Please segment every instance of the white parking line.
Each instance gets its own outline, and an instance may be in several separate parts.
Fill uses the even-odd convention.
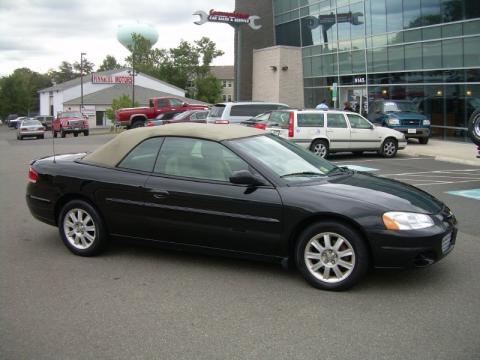
[[[420,160],[427,159],[432,160],[432,157],[418,157],[416,158],[410,158],[402,159],[404,158],[394,159],[384,159],[380,158],[376,159],[360,160],[348,160],[348,162],[366,162],[385,161],[399,161],[416,160]],[[336,161],[329,161],[332,163],[342,163],[347,162],[344,160],[340,160]]]

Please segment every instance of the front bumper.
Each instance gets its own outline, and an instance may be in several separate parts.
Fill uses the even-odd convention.
[[[400,132],[404,134],[406,138],[418,138],[429,137],[430,135],[430,128],[420,128],[410,127],[412,128],[406,127],[391,127],[391,128]]]
[[[447,255],[453,250],[455,244],[458,228],[453,223],[447,224],[438,224],[430,228],[419,230],[398,231],[386,230],[379,230],[368,233],[375,267],[382,268],[397,268],[420,267],[426,266],[435,263]]]

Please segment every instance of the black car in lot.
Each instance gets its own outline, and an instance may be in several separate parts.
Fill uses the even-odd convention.
[[[358,282],[370,266],[385,267],[425,266],[441,259],[453,249],[457,231],[455,217],[444,204],[424,191],[400,182],[338,167],[288,141],[258,129],[244,126],[182,123],[165,126],[135,129],[121,134],[92,153],[69,154],[33,160],[30,167],[26,199],[32,215],[39,220],[58,227],[64,243],[74,254],[85,256],[96,255],[105,246],[109,238],[118,237],[141,240],[150,240],[167,247],[295,264],[308,282],[318,288],[333,290],[346,289]]]

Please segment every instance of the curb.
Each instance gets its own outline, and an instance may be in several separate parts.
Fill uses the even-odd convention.
[[[412,152],[405,155],[416,156],[424,156],[433,158],[434,160],[447,162],[460,164],[472,166],[480,166],[480,159],[476,160],[475,159],[471,160],[445,156],[440,155],[436,155],[420,152]]]

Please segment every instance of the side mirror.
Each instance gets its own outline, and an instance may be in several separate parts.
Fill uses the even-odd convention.
[[[229,179],[231,183],[236,184],[252,186],[259,186],[266,185],[263,180],[252,174],[249,171],[245,170],[241,170],[233,173],[233,174]]]
[[[185,107],[187,107],[189,105],[185,102],[183,102],[182,106]]]

